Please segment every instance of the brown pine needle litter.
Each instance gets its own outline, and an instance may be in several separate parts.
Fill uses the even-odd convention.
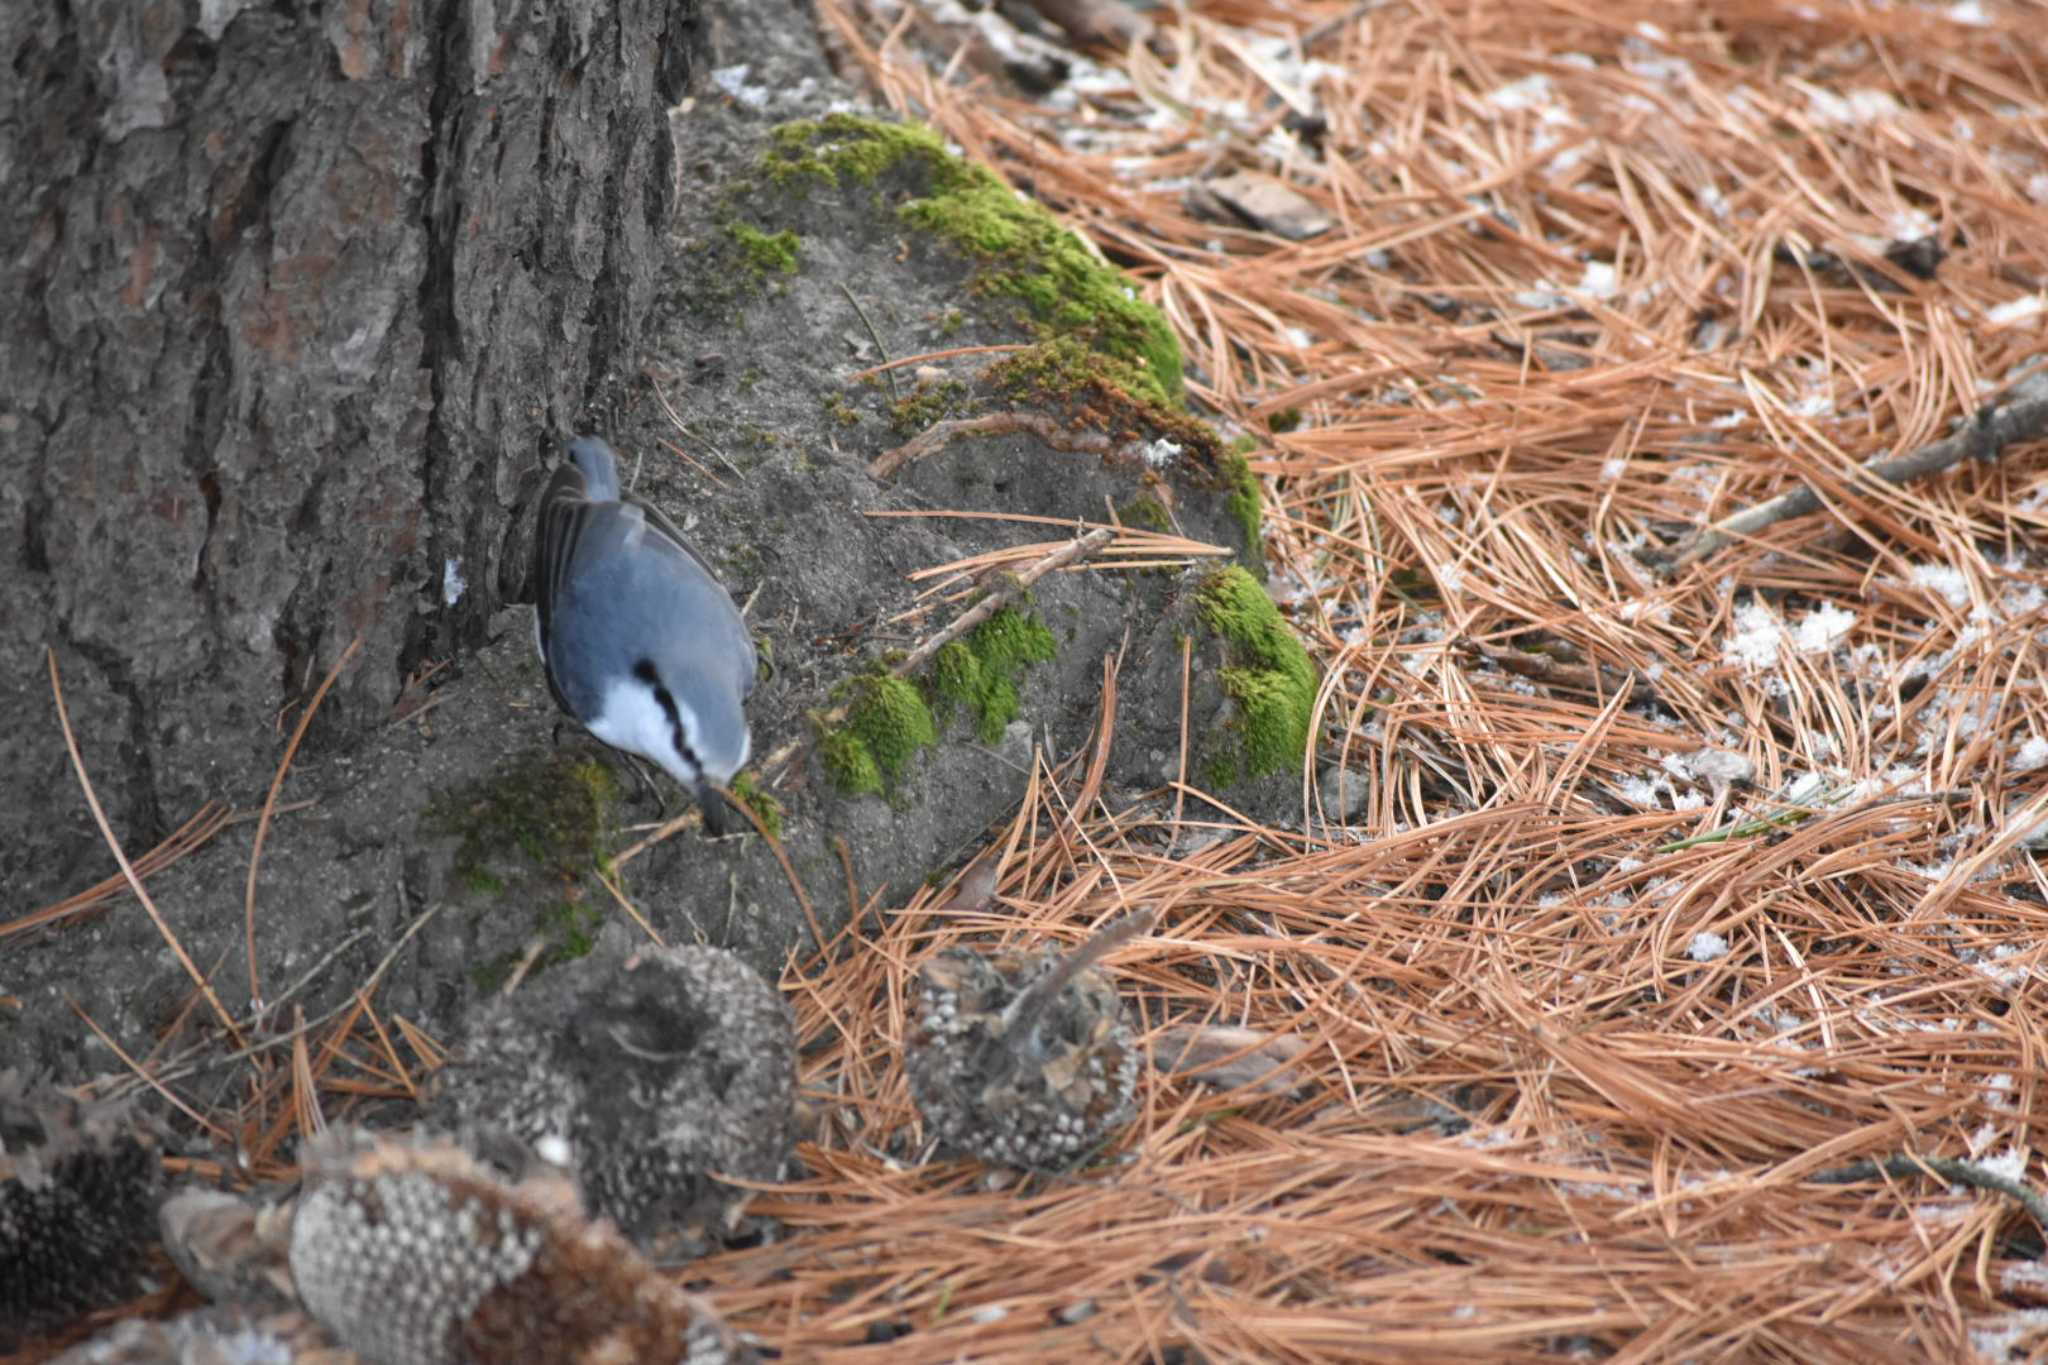
[[[1256,826],[1186,779],[1133,804],[1103,787],[1100,762],[1119,705],[1111,664],[1094,740],[1036,765],[1024,805],[947,886],[869,887],[846,850],[854,927],[784,976],[803,1044],[806,1175],[754,1197],[783,1233],[679,1273],[788,1360],[2009,1360],[2048,1351],[2048,1272],[2039,1225],[2048,1019],[2048,796],[2048,449],[2034,432],[1897,485],[1858,472],[1965,431],[1986,403],[2029,390],[2048,355],[2048,68],[2040,8],[2014,0],[1955,3],[1204,0],[1155,11],[1156,39],[1121,58],[1068,56],[1064,80],[1035,98],[1006,85],[982,14],[897,0],[816,0],[844,74],[1029,189],[1131,276],[1179,332],[1195,400],[1258,438],[1273,589],[1324,668],[1318,748],[1291,828]],[[900,1055],[919,963],[949,945],[1069,947],[1140,908],[1159,920],[1109,963],[1153,1059],[1137,1122],[1077,1172],[1028,1176],[930,1155]],[[373,981],[342,1015],[251,1044],[237,1113],[249,1177],[277,1176],[285,1137],[415,1092],[439,1044],[373,1008]],[[1173,1068],[1207,1027],[1210,1061],[1281,1038],[1285,1069],[1221,1091]],[[1772,522],[1730,519],[1803,487],[1821,510]],[[192,1059],[167,1047],[138,1066],[189,1096]],[[1715,524],[1735,532],[1693,556],[1686,537]]]
[[[1327,670],[1304,831],[1247,827],[1189,789],[1074,808],[1088,755],[1040,776],[1033,797],[956,890],[886,894],[874,937],[790,972],[816,1121],[807,1181],[756,1196],[788,1236],[689,1270],[738,1322],[799,1359],[1093,1359],[1954,1358],[2048,1343],[2042,1231],[2010,1189],[2048,1189],[2038,1128],[2048,890],[2030,845],[2048,764],[2044,656],[2048,468],[2038,432],[1899,486],[1857,472],[1941,440],[2020,384],[2048,357],[2048,68],[2023,5],[1366,5],[1224,0],[1156,13],[1165,42],[1071,67],[1049,96],[1016,93],[975,26],[943,7],[819,0],[848,76],[990,163],[1123,265],[1180,332],[1194,397],[1260,438],[1274,589]],[[1072,943],[1139,906],[1161,922],[1112,967],[1164,1068],[1190,1025],[1290,1038],[1289,1094],[1154,1074],[1143,1116],[1096,1164],[1066,1177],[1020,1177],[927,1158],[898,1054],[917,964],[946,945]],[[1283,185],[1307,236],[1246,221],[1209,187],[1240,171]],[[1760,526],[1675,566],[1687,535],[1807,486],[1822,511]],[[1924,1165],[1951,1158],[1994,1178],[1963,1184]]]

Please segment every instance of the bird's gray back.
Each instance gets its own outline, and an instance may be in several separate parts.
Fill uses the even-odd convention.
[[[692,552],[651,523],[643,509],[631,503],[584,503],[573,510],[580,523],[553,608],[551,652],[587,661],[598,676],[629,676],[640,659],[650,660],[669,687],[702,709],[689,682],[700,678],[741,699],[752,691],[756,670],[755,652],[747,629],[729,595]],[[599,698],[577,695],[565,670],[553,670],[578,715],[590,715]]]

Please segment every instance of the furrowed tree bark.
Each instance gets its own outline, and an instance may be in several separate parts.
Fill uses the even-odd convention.
[[[236,0],[24,0],[0,8],[0,295],[8,302],[0,339],[0,610],[0,881],[26,898],[99,869],[87,816],[75,796],[40,662],[45,643],[57,648],[86,760],[128,847],[145,848],[211,794],[249,803],[282,744],[278,713],[304,698],[358,633],[364,656],[324,705],[314,735],[340,741],[384,720],[410,666],[474,638],[524,574],[503,552],[521,481],[635,352],[675,194],[666,110],[682,96],[696,34],[697,0],[558,0],[539,6],[481,0],[326,0],[281,7]]]

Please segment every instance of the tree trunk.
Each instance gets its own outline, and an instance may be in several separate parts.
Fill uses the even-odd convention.
[[[502,551],[523,472],[537,467],[635,348],[674,194],[666,111],[683,93],[696,25],[696,0],[563,0],[515,7],[484,0],[320,0],[288,7],[224,0],[30,0],[0,6],[0,298],[0,521],[14,571],[0,575],[0,764],[16,796],[0,804],[0,880],[27,902],[103,861],[66,760],[43,656],[53,646],[88,768],[127,847],[144,848],[211,795],[249,803],[277,758],[290,717],[358,634],[364,651],[320,711],[319,735],[346,739],[382,722],[412,665],[476,635],[524,570]]]

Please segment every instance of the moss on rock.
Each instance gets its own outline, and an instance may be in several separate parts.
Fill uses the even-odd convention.
[[[538,939],[544,947],[529,970],[535,971],[580,957],[591,951],[605,916],[591,874],[604,863],[613,830],[619,786],[609,767],[597,758],[561,753],[538,753],[514,760],[471,787],[444,793],[428,805],[428,828],[460,839],[453,864],[455,881],[486,907],[478,915],[501,913],[495,907],[537,906],[529,928],[520,927],[521,944],[490,957],[470,973],[479,990],[494,990],[528,955],[527,939]]]
[[[502,891],[521,858],[537,870],[573,879],[593,867],[610,831],[612,812],[618,797],[617,780],[600,760],[557,753],[532,755],[512,762],[472,788],[443,794],[428,806],[429,827],[461,838],[454,863],[456,876],[474,889]]]
[[[744,223],[732,223],[726,230],[739,250],[744,267],[758,280],[770,273],[796,274],[799,263],[799,239],[792,229],[769,233]]]
[[[914,391],[891,404],[889,410],[892,430],[900,437],[912,436],[965,409],[970,403],[966,385],[956,380],[946,380],[936,383],[919,383]]]
[[[1173,531],[1172,522],[1163,504],[1156,498],[1146,495],[1141,495],[1117,508],[1117,518],[1123,525],[1163,534]]]
[[[751,773],[740,773],[729,785],[728,790],[733,799],[749,809],[772,838],[780,839],[784,828],[784,809],[782,803],[762,788]]]
[[[953,641],[939,651],[932,672],[932,688],[939,697],[966,705],[975,715],[977,736],[985,743],[996,744],[1021,707],[1018,685],[1023,673],[1034,664],[1050,661],[1056,655],[1056,640],[1039,619],[1004,606],[962,639]]]
[[[990,364],[985,375],[998,392],[1021,405],[1060,408],[1070,413],[1074,427],[1100,430],[1120,442],[1159,439],[1178,447],[1185,469],[1194,476],[1222,483],[1230,489],[1232,515],[1243,525],[1248,510],[1240,499],[1248,486],[1250,492],[1251,550],[1257,550],[1258,493],[1256,480],[1240,454],[1235,459],[1209,424],[1181,410],[1143,398],[1137,372],[1113,356],[1094,351],[1070,337],[1054,337]]]
[[[936,723],[921,691],[913,683],[885,673],[872,673],[852,679],[846,726],[823,737],[820,754],[830,778],[846,794],[879,793],[894,785],[917,753],[937,741]]]
[[[1204,772],[1218,786],[1298,769],[1307,751],[1317,685],[1316,668],[1310,656],[1260,585],[1244,569],[1233,566],[1209,576],[1197,593],[1198,610],[1206,626],[1225,642],[1228,663],[1220,675],[1221,686],[1237,707],[1227,745],[1213,751]]]
[[[820,756],[827,775],[838,789],[845,795],[882,794],[885,786],[880,768],[872,754],[860,740],[844,729],[825,734],[820,742]]]
[[[1091,347],[1123,363],[1132,395],[1177,408],[1183,399],[1180,349],[1162,313],[1138,298],[1126,274],[1107,263],[1038,204],[1019,195],[988,170],[951,152],[936,133],[922,126],[837,114],[783,125],[772,131],[765,167],[769,182],[787,189],[853,183],[867,185],[902,167],[921,179],[920,191],[896,207],[899,220],[927,231],[984,267],[975,284],[986,294],[1015,299],[1050,333],[1083,336]]]
[[[1220,469],[1229,491],[1225,506],[1239,526],[1243,539],[1243,549],[1248,556],[1259,556],[1262,547],[1261,532],[1263,501],[1257,477],[1250,468],[1243,446],[1245,442],[1235,444],[1222,455]]]

